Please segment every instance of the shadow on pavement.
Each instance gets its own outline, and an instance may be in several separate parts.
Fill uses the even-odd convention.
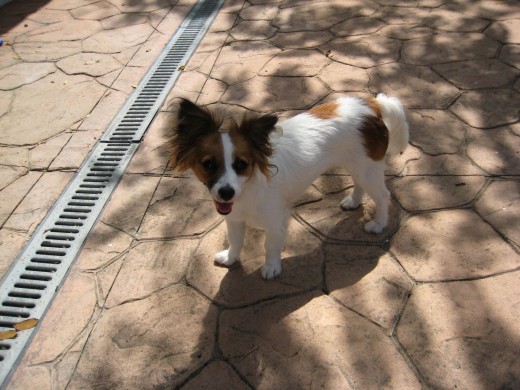
[[[250,230],[242,263],[230,270],[214,266],[211,256],[225,246],[225,224],[208,224],[200,231],[187,233],[190,222],[164,219],[156,228],[161,238],[194,233],[201,241],[185,271],[185,281],[160,289],[139,312],[132,311],[132,300],[107,311],[119,310],[97,334],[95,329],[78,364],[80,375],[89,357],[100,359],[88,372],[93,383],[118,385],[124,360],[124,351],[113,363],[109,358],[114,342],[121,351],[129,345],[128,355],[148,350],[150,343],[163,354],[158,358],[152,353],[130,358],[128,363],[139,361],[140,375],[149,376],[151,386],[189,387],[208,367],[223,361],[244,388],[312,388],[366,388],[475,387],[514,388],[520,376],[518,332],[511,328],[508,306],[494,307],[500,298],[494,290],[503,278],[510,283],[518,266],[518,240],[508,232],[508,224],[518,220],[513,216],[504,226],[487,217],[495,199],[485,195],[498,181],[517,182],[518,169],[517,132],[508,126],[518,122],[518,92],[511,86],[519,73],[501,57],[509,35],[497,20],[508,16],[510,2],[495,8],[486,3],[460,2],[430,8],[382,6],[372,2],[341,2],[309,4],[289,1],[280,5],[269,19],[251,24],[256,29],[249,32],[244,19],[236,18],[237,1],[220,13],[233,20],[234,28],[207,76],[225,85],[217,101],[205,101],[208,106],[230,107],[233,112],[244,111],[294,113],[343,93],[364,94],[382,92],[399,97],[411,112],[411,147],[389,173],[392,183],[421,175],[428,192],[416,185],[392,186],[396,224],[386,235],[373,240],[361,235],[363,211],[324,213],[321,219],[311,219],[320,210],[333,210],[336,195],[345,189],[326,181],[309,202],[296,208],[283,264],[284,272],[280,279],[269,283],[261,279],[259,269],[263,261],[262,232]],[[144,309],[156,316],[146,323],[175,327],[185,315],[195,319],[189,328],[175,328],[174,337],[162,337],[156,330],[142,329]],[[198,209],[183,188],[164,188],[167,208]],[[506,84],[475,88],[472,82],[491,79],[488,70],[496,66],[513,76]],[[152,310],[157,307],[168,307],[175,291],[194,306],[181,312]],[[474,191],[452,204],[453,189]],[[306,56],[315,56],[320,66],[302,69]],[[182,343],[193,333],[201,333],[194,347]],[[470,185],[465,182],[467,176],[483,176],[483,182]],[[448,64],[466,65],[475,73],[461,72]],[[183,78],[203,71],[201,67],[186,71]],[[124,215],[132,204],[124,203],[117,212]],[[428,132],[428,125],[442,130],[442,135]],[[169,173],[162,179],[180,185]],[[202,218],[213,215],[201,205]],[[433,200],[421,208],[425,195]],[[190,358],[176,361],[171,354]],[[328,31],[317,38],[312,31]],[[204,94],[194,93],[204,103]],[[117,344],[120,336],[127,344]],[[488,153],[494,160],[481,158]]]

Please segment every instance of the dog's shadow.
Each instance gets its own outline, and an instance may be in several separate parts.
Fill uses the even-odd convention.
[[[385,329],[390,328],[397,310],[408,291],[398,272],[393,272],[389,256],[381,247],[386,235],[373,236],[363,233],[363,221],[366,217],[366,210],[341,211],[337,202],[337,195],[307,200],[302,207],[296,208],[290,223],[286,246],[282,256],[282,275],[273,281],[262,280],[260,269],[264,261],[264,232],[248,228],[245,245],[240,262],[229,268],[217,266],[213,261],[214,254],[226,247],[226,228],[224,222],[204,236],[188,269],[187,282],[209,298],[219,309],[216,339],[216,353],[208,365],[219,359],[227,362],[242,379],[256,388],[263,379],[266,370],[270,372],[268,382],[274,385],[303,383],[299,375],[298,364],[314,364],[321,367],[320,356],[324,351],[314,351],[302,345],[302,337],[310,337],[308,331],[323,319],[312,314],[329,306],[345,317],[338,326],[349,326],[350,322],[360,323],[362,327]],[[307,222],[305,218],[305,208],[330,208],[332,212],[323,214],[323,220]],[[367,241],[343,241],[336,239],[351,231],[359,238],[368,237]],[[209,330],[215,327],[213,315],[205,324]],[[326,235],[315,229],[314,225],[327,226]],[[385,307],[383,300],[387,298],[396,305],[391,308]],[[294,360],[288,356],[303,348],[303,352]],[[348,349],[347,340],[340,350]],[[321,375],[334,375],[325,370]],[[368,291],[372,286],[376,291]]]

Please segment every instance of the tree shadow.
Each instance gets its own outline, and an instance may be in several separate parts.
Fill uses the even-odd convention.
[[[1,12],[0,19],[0,37],[4,37],[4,34],[8,33],[17,26],[23,26],[24,22],[27,18],[30,15],[44,7],[50,0],[31,0],[29,1],[25,1],[21,4],[14,1],[7,3],[0,7]]]
[[[342,239],[348,231],[362,231],[363,210],[336,215],[323,229],[316,220],[307,221],[313,210],[302,204],[295,212],[298,220],[284,259],[284,275],[275,282],[262,281],[259,270],[262,262],[261,233],[250,231],[245,258],[236,268],[229,270],[215,267],[211,256],[225,244],[225,230],[223,224],[209,229],[186,271],[187,286],[176,284],[208,299],[209,310],[199,320],[201,335],[188,363],[177,372],[166,366],[156,370],[170,374],[151,384],[184,387],[212,362],[225,361],[246,385],[255,388],[283,388],[322,385],[329,388],[376,387],[418,388],[422,386],[466,386],[465,377],[471,376],[472,384],[508,388],[518,383],[517,355],[518,336],[495,310],[496,300],[483,286],[505,270],[452,277],[449,263],[431,266],[442,275],[438,279],[422,280],[419,272],[402,259],[419,257],[427,263],[429,248],[419,228],[407,230],[408,238],[425,250],[417,255],[412,245],[396,251],[396,237],[412,220],[455,209],[463,216],[451,223],[449,238],[440,234],[431,238],[435,244],[457,248],[469,242],[476,246],[492,237],[504,247],[511,248],[510,257],[518,256],[518,246],[495,226],[475,230],[474,220],[484,225],[475,211],[475,201],[492,203],[483,187],[472,200],[464,204],[432,210],[403,210],[399,203],[400,193],[395,192],[397,215],[404,214],[403,223],[383,237],[373,241],[358,237]],[[288,62],[263,74],[268,58],[251,78],[246,68],[234,67],[214,77],[212,71],[222,65],[218,61],[207,70],[193,69],[225,84],[225,89],[215,104],[260,112],[297,112],[343,92],[374,93],[381,90],[401,98],[406,107],[428,111],[435,118],[449,109],[444,121],[448,128],[456,121],[462,122],[461,134],[447,151],[434,144],[433,136],[414,134],[414,129],[426,122],[418,120],[411,122],[411,155],[403,156],[399,167],[390,171],[391,175],[442,176],[484,175],[488,181],[517,180],[488,170],[469,153],[475,133],[484,138],[488,130],[474,130],[482,125],[512,135],[512,129],[502,127],[519,119],[508,119],[506,123],[482,121],[489,108],[489,92],[497,89],[466,89],[455,85],[452,76],[437,68],[436,64],[464,62],[457,52],[478,56],[469,61],[477,61],[483,53],[499,60],[507,37],[506,30],[500,31],[498,40],[487,35],[488,23],[474,32],[476,21],[505,17],[510,7],[487,8],[486,4],[429,2],[434,6],[417,8],[417,1],[366,3],[348,6],[336,1],[332,10],[313,7],[312,22],[331,24],[319,27],[327,32],[318,38],[303,26],[302,8],[287,6],[307,3],[290,1],[282,4],[268,23],[278,31],[269,40],[275,54],[303,47],[312,55],[321,55],[323,63],[315,73],[301,76],[301,65]],[[371,302],[352,298],[372,292],[365,283],[383,263],[395,270],[398,280],[388,279],[389,269],[380,272],[390,281],[378,285],[381,296],[398,303],[385,321],[369,310]],[[342,15],[344,20],[369,18],[368,29],[379,21],[386,25],[374,32],[377,36],[371,48],[370,33],[350,36],[352,26],[318,20],[317,12]],[[462,352],[446,348],[445,355],[438,353],[439,342],[428,330],[437,314],[440,324],[449,323],[463,344]],[[116,367],[98,356],[109,356],[112,347],[107,343],[93,354],[83,357],[84,361],[97,359],[99,377],[92,382],[101,386],[114,383]],[[441,312],[447,301],[462,304],[466,296],[478,309],[477,323],[489,322],[476,333],[472,327],[475,316],[456,310]],[[322,195],[306,200],[307,205],[325,205],[344,189],[329,183],[314,184]],[[128,312],[122,337],[136,340],[144,334],[139,326],[143,311]],[[498,158],[506,168],[519,157],[512,145],[505,141],[500,144],[504,149]],[[241,1],[225,3],[221,14],[237,25]],[[446,299],[430,305],[421,302],[427,288],[446,295]],[[470,34],[468,41],[443,39],[454,35],[447,28]],[[173,340],[152,333],[152,343],[169,347]],[[361,69],[356,87],[348,86],[354,68]],[[492,154],[497,144],[484,142],[478,146]],[[431,371],[440,361],[450,362],[443,372]],[[425,195],[412,191],[408,196],[412,204]],[[441,10],[454,11],[464,16],[453,23],[453,13],[435,12]],[[169,207],[175,207],[186,199],[173,196]],[[224,46],[239,46],[232,33]],[[452,165],[432,164],[440,159],[452,161]],[[113,322],[113,333],[122,328],[120,323]],[[440,190],[431,196],[442,198],[446,194]],[[501,87],[514,96],[515,88]],[[331,66],[337,67],[329,75],[324,71]],[[457,377],[456,364],[465,372]],[[166,223],[160,227],[171,232],[171,226]],[[170,313],[173,320],[182,314]],[[464,285],[463,295],[457,287]],[[487,365],[496,360],[500,365]],[[510,102],[498,101],[506,107]],[[481,18],[474,14],[486,12]]]
[[[283,274],[273,282],[261,279],[260,270],[263,259],[263,232],[249,228],[241,263],[228,270],[215,266],[211,260],[214,252],[220,250],[225,241],[225,225],[221,226],[203,239],[188,269],[187,283],[206,296],[219,308],[219,324],[215,338],[216,350],[212,360],[204,365],[223,360],[232,366],[243,381],[253,388],[284,388],[331,384],[332,378],[348,382],[352,380],[369,387],[381,385],[395,367],[406,368],[404,360],[395,365],[386,359],[391,355],[393,360],[403,358],[392,348],[390,339],[384,334],[389,331],[375,321],[381,319],[356,302],[356,298],[366,293],[356,285],[374,271],[385,252],[379,245],[356,246],[317,236],[293,219],[282,262]],[[376,340],[363,358],[348,351],[349,337],[364,337]],[[337,324],[334,331],[327,328],[331,324],[324,324],[314,311],[324,310],[321,305],[327,306],[327,313]],[[362,362],[370,371],[377,365],[379,371],[369,378],[355,367]],[[379,296],[395,295],[395,290],[389,285],[377,287]],[[406,282],[401,284],[397,300],[402,301],[407,292]],[[334,370],[352,373],[352,378],[345,378]],[[334,340],[318,335],[333,332]],[[365,329],[364,336],[357,335],[357,326]],[[384,274],[377,279],[392,279],[393,275]],[[342,324],[338,317],[346,321]],[[339,278],[338,274],[348,277]],[[330,234],[335,234],[333,227]],[[188,379],[197,375],[198,371]]]
[[[326,61],[316,74],[305,76],[299,63],[280,62],[277,68],[268,68],[268,58],[251,78],[241,66],[236,66],[229,76],[222,73],[218,59],[215,63],[216,74],[207,73],[228,86],[216,106],[229,105],[258,112],[284,112],[304,109],[342,92],[382,92],[399,97],[407,107],[423,115],[432,115],[437,128],[445,128],[445,135],[450,137],[450,128],[459,127],[459,132],[448,147],[432,143],[438,134],[429,134],[426,127],[417,136],[414,130],[428,122],[420,119],[411,120],[411,151],[398,170],[390,170],[391,175],[402,175],[429,176],[461,176],[450,185],[465,187],[464,176],[484,176],[487,181],[505,180],[504,174],[517,175],[518,157],[510,124],[518,123],[518,112],[511,104],[519,94],[512,86],[518,76],[511,59],[505,59],[501,51],[507,44],[508,33],[498,20],[506,18],[513,3],[507,2],[495,9],[486,3],[452,3],[434,2],[418,9],[416,3],[394,2],[397,8],[386,3],[367,16],[365,8],[371,4],[339,10],[336,2],[334,10],[337,14],[354,12],[354,17],[372,19],[386,24],[373,36],[360,34],[352,37],[341,23],[328,26],[319,43],[305,41],[310,37],[295,6],[293,14],[285,12],[286,19],[282,20],[279,12],[269,23],[279,31],[268,40],[285,53],[304,46],[310,56],[320,52]],[[271,361],[269,348],[251,341],[261,339],[269,343],[275,340],[290,340],[282,344],[292,351],[303,341],[292,341],[290,323],[285,327],[279,325],[283,320],[310,304],[317,297],[309,293],[308,297],[289,298],[285,310],[274,295],[273,301],[258,302],[254,309],[247,307],[239,309],[246,315],[253,315],[254,320],[231,319],[233,310],[226,307],[221,314],[219,343],[238,337],[247,346],[243,349],[232,343],[242,354],[236,357],[228,349],[222,350],[223,356],[252,387],[263,387],[264,370],[271,369],[270,375],[280,380],[285,377],[301,385],[300,364],[285,358],[288,369],[284,370],[279,361]],[[472,384],[484,384],[493,387],[514,386],[520,375],[515,368],[507,369],[516,350],[506,345],[518,336],[509,330],[502,315],[491,316],[493,300],[481,310],[483,317],[493,317],[492,338],[480,335],[482,342],[466,343],[460,355],[453,351],[453,359],[463,355],[465,375],[473,376]],[[394,342],[424,385],[454,385],[465,386],[464,377],[453,374],[457,361],[447,368],[451,375],[433,373],[416,346],[424,346],[427,352],[438,347],[437,341],[431,340],[427,330],[413,344],[401,345],[400,338],[405,336],[396,325]],[[482,230],[469,228],[472,224],[463,218],[452,223],[452,235],[446,244],[455,248],[461,245],[460,236],[474,243],[482,243],[492,236],[512,251],[510,256],[518,257],[518,246],[502,233],[495,236],[497,226]],[[462,273],[475,276],[449,277],[449,264],[439,264],[439,269],[446,268],[440,281],[449,293],[448,301],[457,302],[460,297],[453,280],[477,279],[467,283],[468,294],[477,301],[487,302],[478,282],[494,277],[495,271],[472,274],[472,269]],[[231,296],[243,293],[240,286],[257,284],[254,279],[259,275],[242,269],[230,271],[221,281],[222,290],[212,291],[211,298],[225,305]],[[429,195],[439,199],[440,206],[430,210],[439,212],[460,209],[474,213],[475,201],[488,202],[492,200],[485,197],[485,186],[476,189],[474,195],[462,203],[447,206],[443,203],[451,195],[433,180],[431,184],[438,191]],[[484,68],[478,69],[478,63],[488,63],[489,59],[505,64],[504,69],[512,75],[507,84],[475,88],[467,84],[489,76]],[[412,300],[404,302],[397,319],[398,326],[403,311],[419,325],[431,323],[430,317],[437,314],[415,305],[414,292],[422,291],[416,286],[412,292]],[[491,358],[490,344],[497,342],[508,351],[501,362],[505,368],[498,373],[485,368],[485,362]],[[494,155],[498,146],[500,150],[499,156],[495,156],[503,170],[490,171],[472,148],[487,132],[490,138],[477,144],[478,148]],[[363,87],[349,90],[348,83],[350,67],[363,68],[369,76]],[[450,323],[463,334],[470,333],[466,323],[471,320],[466,313],[450,312]],[[477,71],[466,81],[455,71],[447,71],[445,64],[463,65],[468,63]],[[392,256],[405,275],[416,285],[424,282],[401,261],[400,254]],[[345,66],[345,75],[338,71],[334,80],[325,77],[324,69],[332,64]],[[345,283],[345,288],[355,284],[373,271],[369,265],[358,277]],[[410,209],[406,213],[406,219],[431,211]],[[426,195],[412,192],[406,195],[412,204]],[[277,309],[267,310],[273,316],[272,320],[259,315],[269,304]],[[226,45],[232,47],[239,44],[232,34]],[[313,14],[312,22],[320,23],[320,18]],[[513,271],[516,266],[506,266],[505,272]],[[311,290],[321,295],[323,287]],[[498,92],[496,103],[489,97]],[[292,270],[291,262],[297,260],[289,257],[287,263]],[[317,79],[325,89],[313,85]],[[291,24],[297,26],[293,32],[288,28]],[[418,235],[415,240],[419,242],[425,238]],[[496,137],[497,133],[505,134],[502,139]],[[338,90],[334,82],[343,86]],[[241,360],[252,360],[247,365]],[[261,323],[255,329],[254,321]],[[319,366],[316,358],[312,363]]]

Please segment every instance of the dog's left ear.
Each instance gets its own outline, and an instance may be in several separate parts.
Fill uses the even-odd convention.
[[[259,169],[266,177],[270,178],[268,158],[273,154],[273,149],[270,140],[270,134],[275,130],[275,126],[278,120],[276,115],[269,114],[255,117],[244,117],[239,127],[240,132],[248,141],[254,156],[255,161]]]

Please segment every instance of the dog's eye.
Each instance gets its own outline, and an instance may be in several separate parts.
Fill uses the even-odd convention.
[[[211,159],[209,159],[202,161],[202,163],[201,163],[203,167],[206,171],[211,172],[215,170],[216,169],[216,165],[215,161]]]
[[[239,173],[243,171],[248,167],[248,163],[245,161],[241,159],[236,159],[233,165],[234,170]]]

